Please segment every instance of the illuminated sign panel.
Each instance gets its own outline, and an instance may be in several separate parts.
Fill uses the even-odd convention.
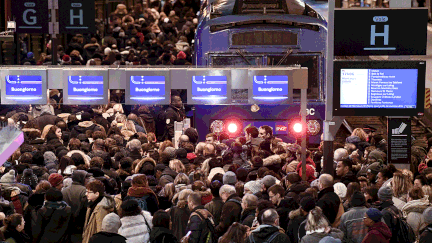
[[[227,77],[225,76],[192,76],[192,94],[194,97],[199,96],[226,96],[227,94]]]
[[[32,96],[36,98],[41,98],[42,94],[42,76],[16,75],[7,75],[6,78],[6,96],[23,96],[30,97]]]
[[[137,99],[156,98],[165,99],[165,76],[130,76],[130,93],[131,99]]]
[[[68,95],[71,96],[76,96],[85,97],[92,96],[92,97],[96,96],[100,96],[101,97],[101,99],[104,94],[104,83],[103,76],[69,76],[68,79]]]
[[[288,96],[288,76],[276,75],[265,75],[261,76],[257,75],[253,77],[253,95],[256,96],[266,96],[270,97],[283,96]]]
[[[36,69],[28,68],[26,69],[4,69],[0,70],[1,92],[1,103],[4,104],[20,105],[29,104],[46,104],[47,100],[47,73],[46,69]]]

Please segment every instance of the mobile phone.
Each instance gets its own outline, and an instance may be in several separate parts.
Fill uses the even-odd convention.
[[[190,230],[186,235],[185,237],[189,237],[190,236],[192,232]]]

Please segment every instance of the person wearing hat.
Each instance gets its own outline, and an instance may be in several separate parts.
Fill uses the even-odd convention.
[[[57,173],[54,173],[49,176],[48,180],[52,187],[57,188],[59,190],[61,190],[63,187],[63,176]]]
[[[352,207],[349,211],[344,213],[341,218],[341,222],[338,228],[344,233],[344,237],[343,242],[361,243],[367,232],[367,229],[363,223],[363,219],[364,215],[368,209],[366,206],[366,200],[364,195],[360,192],[356,192],[351,196],[350,203]]]
[[[378,198],[380,202],[378,205],[380,207],[377,209],[381,210],[383,220],[389,228],[393,234],[392,242],[394,242],[398,239],[393,239],[397,236],[398,226],[398,218],[403,218],[403,215],[401,211],[394,205],[393,198],[393,191],[391,187],[384,186],[379,189],[378,194]]]
[[[316,204],[314,198],[310,196],[304,196],[300,201],[300,208],[296,210],[291,211],[289,214],[289,221],[286,233],[290,239],[290,243],[299,243],[301,239],[306,233],[305,227],[306,223],[307,216],[310,211],[315,208]]]
[[[371,184],[375,184],[376,182],[376,178],[379,172],[383,169],[384,165],[380,162],[375,162],[373,163],[368,165],[366,171],[366,176],[369,181]]]
[[[72,215],[71,220],[71,224],[75,226],[70,230],[71,238],[71,242],[81,242],[82,238],[83,228],[85,220],[87,207],[86,206],[87,203],[85,183],[88,174],[85,170],[75,170],[72,174],[72,185],[66,188],[62,191],[63,199],[71,208]]]
[[[369,208],[364,215],[363,221],[364,225],[368,228],[368,231],[362,242],[363,243],[389,243],[392,236],[392,233],[388,226],[383,222],[381,220],[383,216],[383,215],[380,210],[373,208]]]
[[[115,213],[109,213],[103,218],[101,231],[95,234],[90,238],[89,243],[98,243],[102,242],[119,243],[126,243],[126,239],[124,236],[120,235],[117,233],[121,225],[121,221],[119,216]]]
[[[255,195],[260,194],[263,188],[263,186],[261,182],[257,181],[248,181],[244,186],[244,194],[246,194],[250,193]]]
[[[230,185],[234,186],[237,182],[237,178],[235,173],[231,171],[226,172],[223,176],[223,184],[226,185]]]

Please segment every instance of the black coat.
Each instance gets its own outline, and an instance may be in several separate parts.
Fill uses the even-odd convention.
[[[103,232],[99,232],[95,234],[90,238],[89,243],[126,243],[126,239],[124,236],[114,233]]]
[[[69,225],[73,226],[69,224],[71,217],[71,207],[64,202],[45,202],[44,206],[38,210],[37,217],[37,223],[33,231],[33,242],[36,243],[40,242],[43,243],[69,242]]]
[[[254,242],[249,239],[253,237],[255,243],[262,243],[267,242],[268,239],[274,234],[279,231],[279,228],[278,228],[274,226],[270,226],[272,227],[267,227],[259,228],[251,232],[251,235],[247,238],[245,242],[250,243]],[[275,243],[290,243],[290,240],[286,234],[282,233],[280,233],[270,242]]]
[[[188,221],[191,213],[187,205],[186,206],[182,208],[177,207],[172,207],[170,210],[170,215],[172,223],[173,221],[172,228],[173,233],[177,239],[179,239],[183,238],[186,234],[186,229],[188,225]]]
[[[290,218],[286,232],[292,243],[298,243],[302,240],[301,239],[306,233],[305,227],[306,223],[307,215],[301,215],[300,209],[298,209],[293,211],[289,214]]]
[[[33,232],[36,226],[37,222],[37,213],[39,209],[43,206],[44,201],[45,193],[39,193],[37,194],[32,194],[28,199],[28,203],[27,207],[25,207],[23,214],[25,222],[25,232],[31,237],[33,236]]]
[[[229,196],[222,209],[219,225],[215,227],[216,233],[219,237],[223,235],[234,222],[239,222],[242,210],[241,203],[242,199],[235,194]]]
[[[348,173],[340,178],[340,182],[341,182],[347,186],[351,182],[358,182],[357,177],[352,171],[349,171]]]
[[[164,140],[168,140],[171,141],[174,136],[174,121],[175,121],[179,122],[184,120],[185,114],[183,110],[182,109],[178,109],[175,107],[171,105],[166,109],[165,114],[165,119],[164,123],[165,127],[163,136]]]
[[[253,222],[255,218],[256,210],[256,208],[248,208],[244,210],[241,215],[241,221],[240,219],[241,224],[251,227],[252,227]]]
[[[46,125],[55,125],[57,122],[62,121],[63,121],[60,117],[53,115],[49,113],[43,113],[42,115],[36,118],[35,119],[36,123],[41,131],[43,130]]]
[[[155,227],[151,230],[150,237],[150,243],[177,243],[178,241],[177,239],[169,229],[161,227]]]
[[[201,243],[200,239],[204,239],[202,238],[209,234],[209,228],[205,226],[205,218],[208,218],[213,216],[202,206],[198,206],[192,210],[192,213],[189,219],[188,224],[186,230],[187,232],[190,231],[192,232],[189,238],[189,243]],[[203,218],[202,218],[197,214],[194,213],[198,211],[205,217]]]
[[[315,206],[319,206],[322,210],[324,214],[327,218],[329,220],[330,224],[333,224],[335,220],[338,213],[341,201],[338,195],[334,192],[334,188],[332,187],[327,187],[319,192],[318,195],[318,200]]]
[[[432,242],[432,225],[428,225],[422,233],[420,234],[419,243],[427,243]]]

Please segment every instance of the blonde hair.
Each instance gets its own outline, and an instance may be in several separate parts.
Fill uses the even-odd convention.
[[[41,136],[41,137],[44,141],[46,137],[50,130],[53,125],[49,124],[47,125],[43,128],[43,130]]]
[[[432,187],[428,185],[424,185],[423,187],[422,185],[422,189],[425,196],[426,194],[428,197],[429,202],[432,203]]]
[[[184,184],[189,185],[190,183],[190,181],[186,174],[182,173],[179,173],[176,177],[174,181],[174,185]]]
[[[321,208],[317,207],[315,207],[315,208],[311,210],[307,216],[307,222],[305,228],[306,231],[316,231],[316,230],[325,228],[330,226],[329,222],[328,221],[324,215]]]
[[[194,192],[190,189],[185,189],[174,195],[173,200],[172,198],[173,203],[178,199],[176,206],[180,208],[184,208],[187,204],[187,199],[190,194]]]
[[[175,194],[175,187],[174,183],[169,183],[165,185],[164,189],[164,193],[167,198],[168,196],[168,200],[171,201],[173,198]]]
[[[402,174],[404,173],[399,172],[395,172],[393,176],[392,183],[392,187],[394,194],[395,197],[400,197],[409,192],[413,185],[409,179],[409,176]]]
[[[169,168],[173,170],[178,173],[185,173],[185,167],[181,161],[177,159],[174,159],[169,162]]]
[[[355,128],[352,133],[351,136],[355,136],[359,137],[361,141],[367,141],[367,135],[365,131],[361,128]]]

